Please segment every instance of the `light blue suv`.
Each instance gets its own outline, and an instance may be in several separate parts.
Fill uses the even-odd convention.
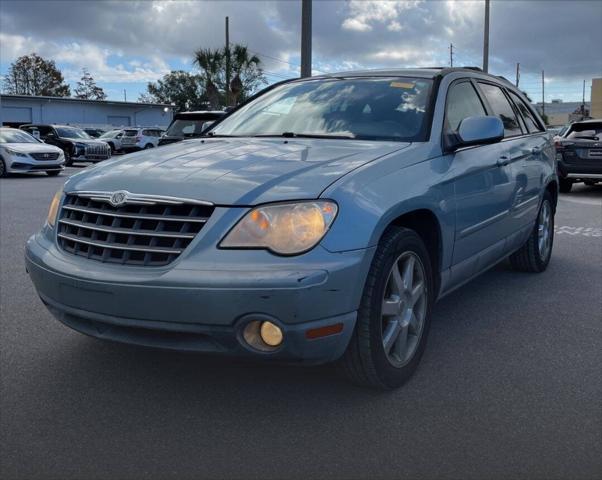
[[[506,80],[471,69],[422,69],[350,72],[285,82],[268,88],[216,124],[206,137],[113,159],[71,177],[53,199],[45,227],[27,242],[26,267],[44,304],[65,325],[94,337],[148,346],[315,364],[336,361],[355,382],[380,388],[396,388],[415,371],[425,347],[434,302],[508,256],[516,269],[529,272],[545,271],[551,256],[558,185],[553,146],[542,122],[525,97]]]

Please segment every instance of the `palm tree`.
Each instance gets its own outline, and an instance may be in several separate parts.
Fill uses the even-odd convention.
[[[234,104],[238,103],[239,96],[253,90],[262,83],[264,83],[263,72],[260,66],[261,61],[258,56],[251,53],[245,45],[235,44],[232,50],[231,57],[231,66],[234,77],[229,87],[231,92],[231,96]]]
[[[219,49],[208,49],[198,49],[195,53],[194,60],[194,64],[198,66],[201,71],[201,76],[205,85],[205,90],[208,102],[213,110],[218,109],[220,105],[220,94],[219,87],[223,85],[224,81],[222,77],[224,70],[223,66],[224,62],[224,52]]]

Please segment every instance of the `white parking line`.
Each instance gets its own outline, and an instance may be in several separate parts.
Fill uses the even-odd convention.
[[[589,237],[602,237],[602,228],[588,227],[557,226],[554,227],[555,234],[560,235],[564,234],[573,236],[577,235]]]

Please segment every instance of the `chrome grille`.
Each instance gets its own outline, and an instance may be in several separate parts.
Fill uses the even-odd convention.
[[[126,265],[155,266],[166,265],[176,259],[195,237],[212,214],[214,207],[206,202],[190,200],[129,194],[127,203],[120,206],[110,205],[111,194],[106,192],[75,192],[66,196],[58,222],[58,238],[60,246],[67,252],[94,260]]]
[[[59,152],[51,152],[43,153],[37,152],[35,153],[30,153],[30,156],[36,160],[41,161],[48,161],[57,160],[59,156]]]
[[[86,158],[91,159],[106,159],[110,157],[110,146],[107,144],[87,144],[85,148],[85,154]]]

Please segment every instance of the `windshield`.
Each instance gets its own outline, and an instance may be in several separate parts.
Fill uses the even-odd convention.
[[[362,139],[413,141],[424,141],[426,137],[426,119],[432,83],[430,79],[369,77],[371,78],[321,79],[290,83],[277,87],[244,106],[220,123],[211,131],[209,135],[244,136],[305,136],[327,136]]]
[[[0,130],[0,143],[41,143],[30,135],[24,132],[18,131],[4,130]]]
[[[69,127],[58,127],[56,129],[58,134],[60,138],[90,139],[91,137],[84,131],[80,129]]]
[[[183,119],[176,119],[169,127],[166,133],[166,136],[181,136],[188,137],[201,135],[202,131],[214,122],[214,120],[204,121],[205,120]]]

